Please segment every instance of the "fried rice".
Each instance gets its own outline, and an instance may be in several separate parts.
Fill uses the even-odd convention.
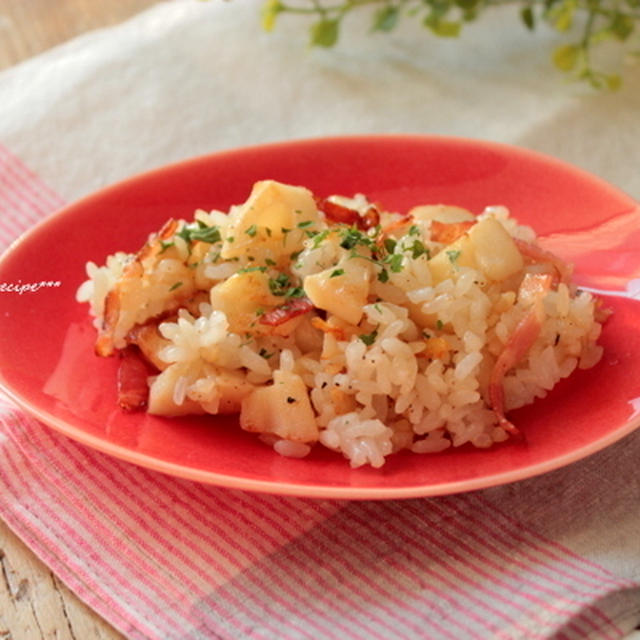
[[[101,356],[122,355],[119,383],[119,400],[124,410],[144,409],[155,415],[239,414],[239,427],[255,434],[282,456],[303,457],[319,445],[343,454],[354,468],[367,464],[377,468],[394,452],[434,453],[465,445],[486,448],[520,434],[506,414],[542,397],[577,368],[594,367],[603,353],[597,342],[604,317],[596,298],[572,285],[570,267],[538,245],[533,229],[516,223],[504,206],[488,206],[478,214],[451,205],[420,205],[405,213],[388,212],[362,195],[318,198],[306,188],[267,180],[255,183],[247,200],[226,212],[197,210],[193,220],[169,220],[136,254],[114,253],[103,266],[87,263],[88,280],[78,289],[77,301],[88,302],[97,332],[96,353]]]

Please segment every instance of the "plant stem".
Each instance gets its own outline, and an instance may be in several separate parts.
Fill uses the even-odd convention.
[[[389,0],[351,0],[340,4],[324,5],[318,0],[311,0],[313,7],[303,7],[281,3],[281,11],[289,13],[312,15],[344,14],[352,10],[369,5],[389,4]],[[610,17],[615,15],[640,21],[640,11],[625,11],[618,8],[614,10],[601,7],[599,3],[589,2],[577,2],[577,8],[589,12],[589,15],[594,14]],[[493,7],[524,4],[532,6],[539,6],[547,4],[546,0],[483,0],[482,4],[486,7]],[[406,4],[411,0],[404,0],[399,4]]]

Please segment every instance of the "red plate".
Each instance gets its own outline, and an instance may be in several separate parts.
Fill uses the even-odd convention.
[[[0,386],[29,413],[69,437],[121,459],[173,475],[229,487],[282,494],[351,499],[425,496],[465,491],[523,479],[566,465],[604,448],[634,430],[640,422],[640,303],[623,294],[640,275],[640,209],[632,199],[596,178],[553,159],[516,148],[468,140],[432,137],[384,136],[305,140],[236,150],[198,158],[138,176],[79,201],[45,220],[20,239],[0,260],[0,283],[60,281],[61,285],[21,294],[0,291]],[[576,262],[576,280],[584,285],[624,292],[606,300],[614,312],[601,337],[606,353],[600,364],[561,383],[546,399],[510,415],[525,435],[524,441],[503,444],[490,450],[459,449],[439,454],[419,455],[407,453],[391,456],[381,470],[351,468],[339,454],[317,448],[304,460],[283,458],[238,427],[236,420],[215,417],[170,419],[121,412],[116,405],[116,361],[93,356],[94,333],[85,306],[75,303],[74,292],[85,278],[84,265],[89,259],[99,263],[116,250],[134,251],[169,217],[191,217],[196,207],[225,209],[245,200],[254,181],[267,178],[307,186],[319,195],[364,193],[388,208],[403,211],[416,204],[446,202],[478,211],[490,204],[505,204],[521,222],[532,225],[556,251]]]

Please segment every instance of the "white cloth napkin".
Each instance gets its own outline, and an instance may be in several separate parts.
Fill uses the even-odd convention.
[[[0,414],[0,515],[86,600],[128,636],[138,638],[457,637],[465,630],[469,637],[622,637],[640,622],[640,473],[640,434],[635,434],[596,456],[546,476],[469,495],[433,500],[354,505],[256,497],[172,481],[88,451],[5,408]],[[511,8],[497,9],[465,30],[461,41],[436,40],[411,21],[390,35],[369,34],[365,18],[350,18],[340,44],[334,50],[308,50],[302,19],[283,17],[273,34],[260,30],[258,3],[185,0],[163,3],[118,27],[91,33],[0,74],[0,144],[8,149],[0,179],[0,204],[10,205],[19,191],[10,186],[17,175],[37,202],[53,201],[44,184],[68,201],[134,173],[197,154],[268,141],[346,133],[428,133],[465,136],[515,144],[555,155],[603,177],[640,199],[640,86],[633,68],[619,93],[599,93],[567,81],[552,68],[548,55],[558,36],[546,31],[527,35]],[[63,490],[65,459],[92,469],[75,482],[80,495],[116,494],[121,473],[148,495],[139,523],[134,519],[141,493],[107,506],[132,529],[121,528]],[[360,569],[351,560],[295,577],[296,589],[272,586],[292,558],[302,566],[322,544],[333,559],[345,552],[353,531],[376,552],[363,555]],[[241,544],[254,562],[234,558],[233,537],[249,516],[267,523],[274,508],[296,526],[289,535],[266,543],[251,530]],[[198,557],[221,560],[219,572],[208,584],[188,555],[195,538]],[[162,601],[162,588],[174,588],[171,571],[195,576],[171,606]],[[200,523],[188,519],[202,509],[224,511],[224,531],[211,534],[217,520],[210,514]],[[65,510],[61,518],[31,511],[35,494],[45,509],[48,499]],[[269,611],[275,630],[260,626],[246,599]],[[321,600],[326,583],[331,594],[354,600],[356,611]],[[154,533],[158,511],[170,518],[172,525]],[[144,585],[144,599],[131,606],[136,579]],[[395,530],[412,554],[404,556],[393,546]],[[162,569],[158,559],[171,546],[178,551]],[[389,527],[382,536],[370,523],[377,517]],[[115,563],[109,579],[100,573],[109,560]],[[275,594],[296,604],[272,603]],[[182,536],[185,517],[194,531]],[[166,582],[148,580],[152,569]],[[410,595],[398,605],[394,592]],[[143,524],[144,537],[134,537]]]
[[[409,18],[396,33],[370,35],[365,15],[355,14],[345,27],[341,43],[333,50],[309,49],[303,18],[283,16],[273,33],[261,31],[258,2],[185,0],[161,5],[116,28],[91,33],[5,72],[0,79],[0,139],[69,200],[138,171],[196,154],[266,141],[344,133],[394,132],[450,134],[506,142],[549,153],[600,175],[638,198],[640,194],[640,100],[639,65],[628,70],[627,82],[619,92],[597,94],[581,84],[569,82],[551,66],[550,51],[561,40],[549,30],[530,34],[520,26],[514,9],[497,9],[465,28],[461,40],[437,39]]]

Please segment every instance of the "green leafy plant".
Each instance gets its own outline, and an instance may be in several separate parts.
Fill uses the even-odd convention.
[[[607,41],[621,47],[626,54],[639,55],[633,50],[632,37],[640,31],[635,29],[640,21],[640,0],[296,0],[266,0],[262,6],[262,25],[268,31],[273,30],[280,14],[296,14],[309,19],[309,41],[312,46],[333,47],[338,42],[344,18],[352,12],[369,9],[371,16],[371,32],[391,32],[402,19],[417,19],[428,30],[437,36],[450,38],[459,36],[465,24],[478,19],[482,13],[494,7],[510,4],[518,7],[520,19],[526,29],[533,30],[544,24],[565,36],[567,41],[553,49],[551,58],[556,68],[590,84],[596,88],[615,89],[620,85],[620,75],[602,70],[593,61],[595,50]]]

